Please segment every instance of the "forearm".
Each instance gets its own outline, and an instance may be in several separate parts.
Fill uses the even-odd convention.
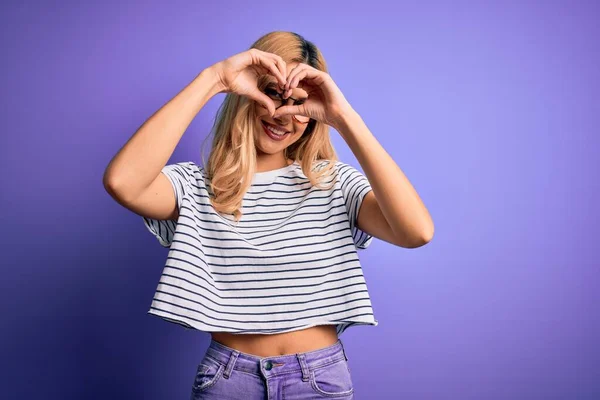
[[[207,68],[200,73],[189,84],[145,121],[112,159],[106,169],[103,178],[104,185],[126,197],[135,197],[151,184],[165,166],[184,133],[194,118],[211,97],[220,92],[221,88],[217,75],[212,68]]]
[[[347,110],[334,127],[344,139],[356,157],[372,187],[381,211],[393,232],[398,237],[413,241],[428,240],[433,234],[433,222],[431,217],[416,191],[400,168],[372,134],[358,113],[353,110]]]

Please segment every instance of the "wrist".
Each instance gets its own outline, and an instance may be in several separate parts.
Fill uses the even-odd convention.
[[[197,77],[198,80],[203,80],[208,83],[211,89],[211,94],[226,93],[226,88],[222,82],[219,68],[217,64],[215,64],[209,67],[208,67],[201,72]]]
[[[348,106],[339,112],[337,118],[336,116],[334,128],[339,132],[344,130],[353,123],[355,119],[360,117],[356,111],[350,106]]]

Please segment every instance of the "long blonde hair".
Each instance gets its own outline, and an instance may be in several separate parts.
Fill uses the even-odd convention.
[[[255,107],[257,103],[249,98],[232,93],[228,93],[219,109],[211,132],[214,136],[210,156],[204,167],[212,192],[210,200],[214,208],[220,213],[233,215],[236,222],[242,217],[241,207],[244,195],[251,183],[256,167],[256,152],[255,141],[256,120]],[[330,138],[328,125],[311,119],[303,133],[301,138],[284,150],[285,157],[299,162],[305,175],[312,184],[320,188],[324,178],[329,176],[338,158]],[[286,63],[296,62],[305,63],[321,71],[327,72],[327,65],[320,50],[311,42],[304,39],[301,35],[292,32],[276,31],[261,36],[251,47],[281,56]],[[315,162],[321,160],[331,160],[322,168],[314,169]],[[259,79],[259,87],[263,89],[268,77],[264,76]]]

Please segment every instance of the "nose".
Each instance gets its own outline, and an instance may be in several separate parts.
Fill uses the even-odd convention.
[[[292,116],[288,114],[283,114],[285,115],[280,115],[276,117],[273,118],[276,123],[280,125],[285,126],[288,131],[291,131],[291,129],[287,128],[288,125],[291,120]]]

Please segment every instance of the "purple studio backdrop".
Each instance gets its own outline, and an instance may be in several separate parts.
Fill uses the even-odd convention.
[[[377,239],[360,256],[379,326],[358,326],[343,333],[357,399],[600,399],[599,226],[600,31],[598,2],[552,1],[440,2],[232,2],[3,2],[0,9],[2,55],[1,136],[3,255],[0,398],[8,399],[188,399],[195,370],[209,343],[209,333],[188,330],[146,314],[168,253],[144,227],[141,218],[114,202],[101,184],[105,167],[117,151],[152,113],[176,94],[203,69],[249,47],[259,36],[277,29],[300,33],[322,49],[335,82],[418,191],[435,222],[435,238],[419,249],[400,248]],[[201,110],[181,140],[169,163],[200,160],[200,146],[225,95],[217,95]],[[332,138],[340,159],[362,170],[343,139],[332,129]]]

